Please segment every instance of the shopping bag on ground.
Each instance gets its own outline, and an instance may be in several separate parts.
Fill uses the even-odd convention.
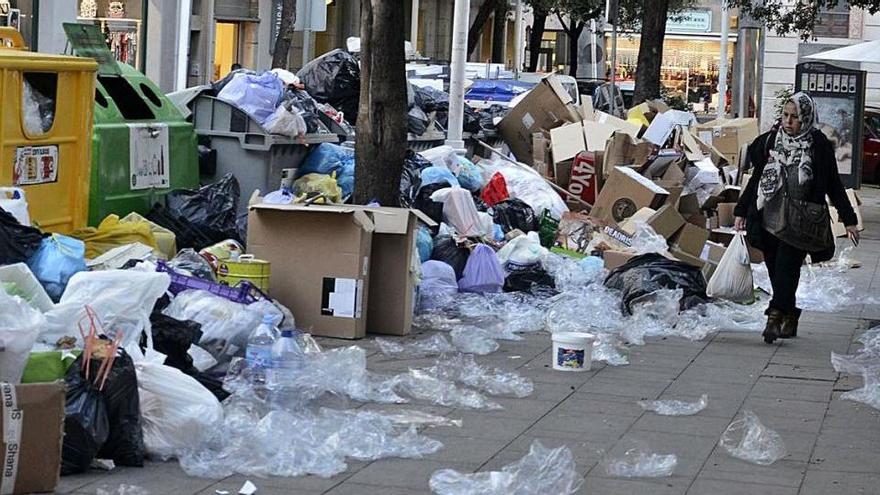
[[[707,287],[707,296],[724,299],[739,303],[747,304],[754,301],[754,284],[748,248],[745,241],[744,233],[737,233],[721,259],[718,266],[710,280]]]

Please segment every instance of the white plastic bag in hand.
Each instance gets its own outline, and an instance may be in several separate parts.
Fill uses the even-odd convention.
[[[754,299],[754,284],[749,253],[745,240],[745,233],[737,233],[724,254],[707,287],[707,296],[724,299],[739,303],[752,303]]]
[[[164,460],[174,456],[181,450],[196,448],[210,437],[223,417],[223,409],[215,396],[196,380],[177,369],[163,364],[165,355],[148,348],[145,356],[134,346],[130,346],[126,349],[132,354],[137,374],[140,407],[143,423],[144,445],[149,454]]]

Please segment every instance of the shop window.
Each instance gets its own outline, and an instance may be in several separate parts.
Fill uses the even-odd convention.
[[[141,83],[139,86],[141,90],[145,97],[147,97],[154,106],[161,108],[162,106],[162,102],[160,98],[156,94],[147,84]]]
[[[147,120],[156,118],[153,113],[142,98],[126,79],[116,76],[102,76],[98,75],[98,81],[106,92],[113,100],[125,120]]]
[[[25,72],[23,80],[22,103],[23,121],[28,135],[41,135],[47,133],[53,126],[56,110],[56,105],[58,78],[58,73]]]
[[[118,61],[128,64],[139,70],[143,70],[143,62],[140,56],[144,39],[144,31],[143,16],[144,4],[143,0],[78,0],[78,22],[91,23],[99,26],[108,43],[108,47]]]
[[[834,8],[828,9],[824,9],[818,14],[817,21],[814,31],[815,37],[845,38],[849,38],[849,28],[850,18],[848,6],[843,2]]]

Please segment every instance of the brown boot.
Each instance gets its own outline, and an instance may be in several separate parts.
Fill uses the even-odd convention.
[[[801,310],[796,308],[793,313],[785,315],[783,320],[779,337],[784,339],[797,337],[798,324],[801,313]]]
[[[763,335],[765,343],[772,344],[776,339],[781,337],[782,325],[785,316],[784,313],[778,310],[770,308],[765,313],[767,316],[767,323]]]

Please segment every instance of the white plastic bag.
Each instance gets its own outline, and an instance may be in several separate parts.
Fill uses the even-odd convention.
[[[499,261],[508,272],[513,272],[524,271],[532,268],[537,265],[542,264],[547,256],[549,251],[540,244],[540,239],[538,233],[533,231],[524,236],[520,236],[513,239],[498,251],[497,256]]]
[[[724,254],[707,287],[707,294],[711,297],[720,298],[739,303],[747,304],[754,302],[754,282],[750,262],[749,252],[746,245],[744,233],[737,233]]]
[[[430,196],[433,201],[443,203],[443,220],[455,228],[458,233],[463,236],[478,236],[485,235],[484,228],[484,224],[479,215],[470,192],[460,187],[450,187],[436,191]]]
[[[780,435],[775,431],[765,427],[754,413],[748,410],[743,410],[741,418],[731,423],[721,437],[719,444],[732,456],[755,464],[767,466],[786,456],[787,452]]]
[[[140,331],[151,332],[151,326],[149,317],[156,302],[167,290],[170,284],[170,276],[165,273],[149,272],[134,270],[108,270],[92,272],[80,272],[71,277],[65,291],[57,305],[45,314],[47,322],[46,328],[40,336],[40,341],[53,345],[60,337],[69,336],[76,338],[79,347],[83,346],[77,324],[86,317],[85,306],[91,307],[97,315],[106,335],[113,337],[121,332],[124,334],[123,345],[140,340]]]
[[[32,347],[41,329],[45,324],[45,319],[39,311],[31,307],[27,301],[16,296],[10,296],[0,289],[0,381],[16,384],[20,382],[22,375]]]
[[[302,116],[296,110],[290,111],[283,104],[278,106],[266,121],[265,126],[266,131],[272,134],[277,134],[292,138],[303,135],[307,133],[307,126]]]
[[[20,188],[12,187],[0,187],[0,208],[11,214],[21,224],[27,226],[31,226],[27,202],[24,191]]]
[[[163,364],[166,356],[148,348],[145,356],[134,346],[128,346],[136,367],[145,448],[148,454],[166,460],[181,451],[199,445],[210,437],[223,418],[223,410],[217,398],[196,380],[177,369]]]

